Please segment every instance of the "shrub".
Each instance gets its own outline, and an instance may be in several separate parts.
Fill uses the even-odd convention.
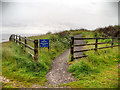
[[[92,70],[92,69],[89,63],[88,63],[84,61],[80,62],[77,62],[70,66],[69,71],[71,72],[75,72],[74,75],[76,75],[76,76],[82,73],[89,74]]]
[[[52,42],[54,42],[58,41],[58,37],[54,35],[53,34],[50,38],[51,43]]]
[[[45,34],[52,34],[52,32],[48,32]]]
[[[65,31],[61,32],[57,33],[57,34],[60,38],[64,38],[70,35],[71,34],[67,31]]]
[[[112,42],[112,39],[101,39],[98,41],[103,42]]]

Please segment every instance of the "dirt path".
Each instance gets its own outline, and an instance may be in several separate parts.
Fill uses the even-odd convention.
[[[75,81],[74,77],[71,77],[70,73],[68,71],[68,66],[69,66],[67,62],[69,54],[69,50],[67,50],[54,60],[51,66],[51,70],[48,72],[46,76],[48,80],[48,84],[50,84],[54,86],[57,85],[70,82]]]
[[[65,83],[67,83],[77,80],[72,76],[71,75],[68,71],[68,69],[69,65],[68,65],[67,61],[69,57],[69,53],[70,49],[69,49],[63,53],[58,57],[54,60],[51,66],[51,70],[48,72],[46,76],[48,80],[48,84],[51,84],[53,86]],[[75,44],[84,43],[84,41],[80,41],[79,40],[75,41]],[[81,48],[82,47],[79,47],[75,48],[75,50],[80,50]],[[75,56],[78,56],[82,54],[83,53],[79,53],[75,54]],[[79,34],[81,35],[77,35],[74,37],[80,37],[83,35]]]
[[[46,86],[42,86],[37,84],[34,84],[30,87],[35,88],[48,88],[49,84],[53,86],[50,87],[54,88],[52,87],[58,88],[55,86],[61,84],[65,83],[68,83],[73,81],[77,81],[76,80],[73,75],[72,77],[71,75],[72,74],[68,72],[68,68],[69,66],[67,62],[67,61],[69,57],[70,49],[69,49],[64,52],[54,60],[53,61],[52,66],[51,64],[51,69],[47,74],[46,76],[48,80],[48,84],[47,82]],[[0,77],[0,82],[6,83],[10,83],[11,81],[8,79],[4,77]],[[78,40],[73,43],[77,44],[82,43],[83,45],[84,41],[80,41]],[[83,48],[81,47],[76,47],[75,50],[79,50]],[[75,56],[79,56],[83,53],[76,53]],[[16,83],[12,86],[16,87],[19,85]],[[81,35],[77,35],[74,37],[81,37]],[[26,86],[20,85],[18,86],[20,87],[24,87]],[[62,87],[57,87],[60,88],[64,88]],[[70,88],[69,86],[68,88]]]
[[[75,40],[74,44],[77,45],[81,44],[85,44],[86,43],[82,40]],[[79,53],[75,53],[74,56],[75,57],[81,56],[83,53],[84,52],[77,52]],[[74,50],[77,51],[82,50],[83,47],[74,47]],[[73,36],[79,38],[82,37],[82,34],[78,34],[80,35],[78,35]]]

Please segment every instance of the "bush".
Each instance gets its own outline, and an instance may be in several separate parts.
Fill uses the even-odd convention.
[[[71,34],[67,31],[65,31],[61,32],[57,33],[57,34],[60,38],[64,38],[70,35]]]
[[[118,25],[113,25],[115,26],[110,26],[102,28],[98,28],[94,31],[96,31],[102,34],[106,37],[110,36],[114,36],[114,37],[120,34],[116,33],[118,32],[119,29],[120,31],[120,26]]]
[[[100,39],[99,42],[112,42],[112,39]]]
[[[45,34],[52,34],[52,32],[48,32]]]
[[[84,53],[88,55],[86,58],[83,58],[76,62],[71,65],[70,64],[69,71],[70,73],[71,71],[73,76],[74,75],[77,77],[75,78],[80,78],[81,76],[81,74],[87,75],[91,75],[96,73],[100,73],[100,71],[104,70],[102,69],[109,67],[107,66],[111,66],[117,64],[119,61],[120,63],[120,59],[119,59],[120,57],[117,51],[118,50],[117,47],[116,48],[112,48],[111,50],[111,48],[104,50],[106,49],[102,50],[98,50],[97,52],[91,51]]]
[[[52,35],[50,38],[51,43],[52,42],[54,42],[58,41],[58,37],[56,35]]]
[[[89,74],[92,70],[91,65],[88,63],[84,61],[80,62],[78,62],[73,64],[73,65],[70,66],[69,71],[71,72],[75,72],[74,75],[76,75],[76,76],[82,73]]]

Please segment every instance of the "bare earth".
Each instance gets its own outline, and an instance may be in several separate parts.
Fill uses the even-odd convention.
[[[68,71],[68,69],[69,65],[68,65],[67,61],[69,58],[69,53],[70,49],[69,49],[63,53],[58,57],[54,60],[51,66],[51,70],[48,72],[46,76],[48,80],[48,84],[51,84],[53,86],[65,83],[70,83],[68,82],[76,81],[76,79],[72,76],[71,75]],[[79,41],[81,40],[78,40],[73,43],[78,44],[82,43],[83,45],[84,41],[83,40]],[[82,47],[76,47],[75,50],[79,50],[83,48]],[[82,53],[76,53],[75,56],[79,56],[83,54]],[[82,37],[81,33],[80,35],[73,36],[76,37]]]
[[[51,70],[48,72],[46,76],[48,80],[48,84],[50,84],[54,86],[57,85],[65,83],[69,83],[70,82],[75,81],[74,77],[72,77],[68,71],[68,66],[69,66],[67,62],[69,54],[69,50],[67,50],[54,60],[51,66]]]

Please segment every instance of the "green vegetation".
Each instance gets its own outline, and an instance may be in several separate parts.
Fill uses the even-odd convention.
[[[118,70],[117,66],[120,61],[119,57],[120,58],[118,51],[118,47],[114,47],[116,48],[109,48],[96,51],[98,52],[92,51],[84,52],[84,54],[88,55],[88,57],[79,59],[80,60],[76,60],[71,63],[73,63],[69,68],[69,72],[72,72],[72,75],[75,76],[78,81],[76,82],[72,82],[68,84],[64,84],[61,86],[70,86],[74,88],[117,88],[118,86]],[[85,37],[93,37],[95,36],[95,32],[90,32],[84,33],[84,31],[82,35]],[[95,40],[86,40],[87,43],[95,43]],[[94,46],[90,45],[92,46],[85,46],[84,49],[90,48],[94,48],[96,46],[92,45]],[[109,42],[112,40],[110,39],[106,40],[99,40],[99,42],[107,42],[105,41]],[[106,46],[106,45],[100,45],[97,47],[102,47]],[[109,46],[112,44],[107,44],[108,47]],[[99,37],[101,37],[100,35]]]
[[[97,73],[86,74],[82,73],[78,76],[80,77],[77,77],[77,81],[72,82],[68,84],[63,84],[60,86],[69,86],[73,88],[118,88],[118,69],[116,65],[111,66],[107,67],[106,68],[100,71],[100,73],[97,72]]]
[[[39,48],[39,55],[38,53],[39,59],[37,63],[35,63],[35,62],[30,55],[24,52],[25,48],[21,49],[20,46],[12,42],[10,42],[2,43],[2,69],[2,75],[14,82],[7,83],[3,83],[3,87],[9,88],[14,87],[16,87],[12,84],[17,83],[17,87],[23,87],[21,85],[25,87],[31,87],[33,83],[34,84],[45,85],[47,81],[46,76],[45,76],[50,69],[51,64],[54,59],[62,53],[69,48],[70,42],[70,37],[78,34],[82,34],[83,37],[96,37],[94,36],[100,37],[104,37],[102,36],[103,34],[102,33],[98,33],[98,31],[93,31],[83,30],[85,29],[79,30],[73,30],[61,32],[53,34],[50,33],[50,32],[44,35],[28,37],[31,39],[49,39],[50,41],[50,47],[49,52],[47,48]],[[69,83],[70,84],[63,84],[60,86],[69,86],[73,88],[112,88],[116,88],[118,84],[118,70],[117,66],[120,61],[118,53],[118,48],[117,47],[113,48],[110,48],[96,51],[98,52],[90,51],[83,53],[84,54],[88,55],[88,57],[77,60],[70,62],[71,64],[69,68],[69,72],[71,72],[73,76],[75,76],[77,80],[77,81]],[[100,40],[97,42],[109,42],[112,40],[110,39],[106,39],[104,40]],[[96,41],[94,40],[85,40],[86,43],[93,43]],[[84,49],[89,48],[94,48],[94,44],[93,46],[85,46]],[[109,45],[111,44],[108,44],[104,45],[98,45],[98,47],[110,46]],[[28,41],[27,43],[31,46],[33,47],[33,43]],[[29,51],[33,54],[32,50],[26,49]]]
[[[37,83],[35,82],[40,83],[45,82],[45,80],[43,74],[46,68],[45,67],[44,68],[42,64],[38,62],[38,65],[34,62],[30,55],[26,53],[24,53],[23,49],[20,49],[20,47],[14,43],[13,42],[10,42],[2,44],[5,45],[2,48],[2,72],[3,76],[7,76],[6,77],[11,79],[12,80],[18,81],[26,83],[26,82],[28,83],[32,82]],[[38,69],[39,71],[40,74],[38,76]],[[40,65],[41,65],[41,67],[37,66]]]
[[[103,35],[102,36],[106,37],[110,37],[111,36],[116,37],[120,36],[120,25],[113,25],[115,26],[110,26],[102,28],[98,28],[94,31],[100,32],[98,33]]]
[[[29,38],[34,39],[49,39],[50,41],[50,48],[48,52],[48,48],[39,48],[39,59],[37,63],[35,63],[31,56],[28,54],[24,52],[25,48],[21,49],[20,46],[13,42],[9,42],[5,43],[2,44],[2,72],[3,76],[4,76],[12,80],[18,81],[20,82],[29,83],[31,85],[33,82],[34,84],[36,83],[40,85],[45,85],[45,83],[47,80],[45,76],[50,69],[50,66],[52,62],[52,60],[59,55],[68,48],[69,48],[70,38],[70,33],[66,31],[64,32],[62,32],[54,34],[49,34],[38,36],[29,37]],[[28,45],[34,46],[33,45],[31,42],[28,42]]]

